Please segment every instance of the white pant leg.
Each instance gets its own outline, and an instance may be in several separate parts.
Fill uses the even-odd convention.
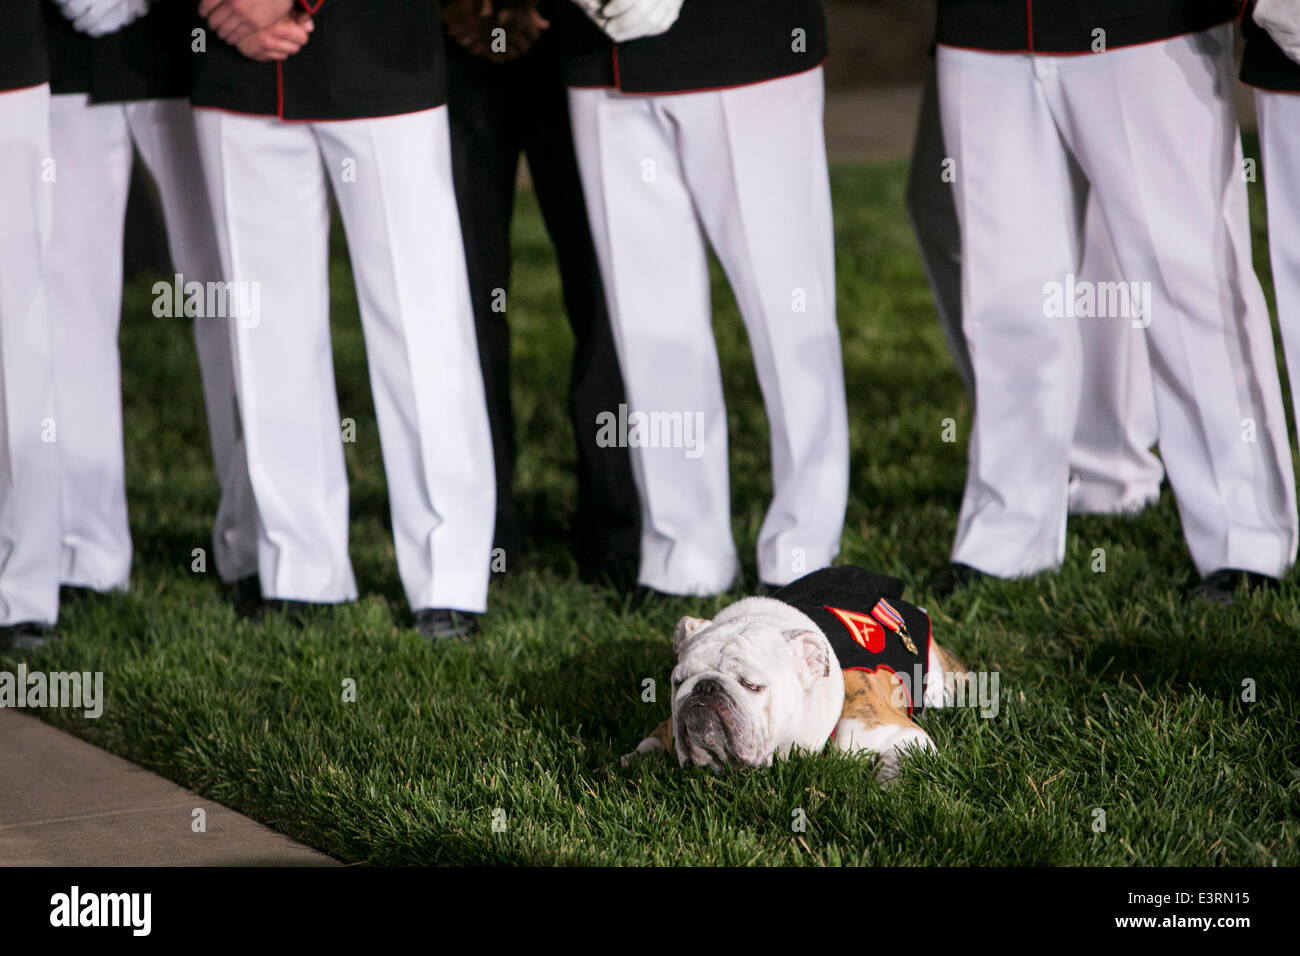
[[[726,272],[744,319],[769,421],[774,495],[758,537],[758,568],[761,581],[780,586],[829,563],[838,555],[848,492],[849,457],[848,426],[839,332],[836,322],[834,247],[830,191],[822,125],[824,89],[821,67],[800,74],[725,90],[664,97],[663,109],[676,121],[681,163],[695,208]]]
[[[194,111],[185,99],[155,99],[124,104],[132,138],[159,190],[173,265],[184,281],[220,281],[221,269],[194,125]],[[213,558],[220,577],[228,582],[257,573],[257,533],[255,509],[235,396],[231,320],[227,317],[208,316],[195,319],[194,334],[220,499],[213,532]]]
[[[1155,376],[1161,450],[1195,566],[1202,575],[1226,566],[1278,577],[1295,558],[1298,534],[1294,476],[1269,319],[1263,294],[1250,263],[1249,220],[1239,137],[1232,99],[1231,29],[1226,26],[1158,43],[1087,57],[1059,57],[1063,101],[1061,113],[1070,142],[1097,194],[1126,280],[1150,283],[1151,311],[1147,337]]]
[[[315,134],[309,125],[196,109],[196,126],[225,281],[257,284],[261,314],[234,321],[236,387],[258,520],[258,566],[263,597],[333,603],[355,599],[358,593],[348,554],[348,493],[330,341],[328,278],[328,193]]]
[[[62,474],[63,550],[61,581],[66,584],[103,590],[128,587],[132,553],[126,503],[120,369],[118,338],[121,312],[124,216],[133,152],[122,104],[89,105],[87,94],[53,95],[50,107],[50,132],[55,163],[54,220],[48,258],[49,315],[55,372]]]
[[[397,560],[406,596],[413,609],[436,607],[480,612],[486,609],[495,509],[492,450],[460,224],[451,177],[449,126],[445,107],[391,117],[317,124],[313,127],[340,210],[355,276],[390,502]]]
[[[678,97],[635,96],[604,89],[570,89],[569,96],[574,142],[627,397],[629,452],[642,506],[642,549],[639,583],[672,594],[713,594],[731,587],[740,569],[731,529],[726,411],[712,326],[707,251],[678,157],[677,133],[661,104]],[[644,447],[631,427],[631,416],[674,411],[703,423],[697,447]]]
[[[1046,317],[1045,283],[1062,282],[1078,267],[1083,192],[1049,109],[1046,90],[1029,55],[996,54],[940,47],[937,53],[945,145],[956,164],[955,199],[962,235],[962,322],[974,369],[976,396],[966,485],[951,559],[1004,578],[1026,575],[1058,566],[1063,558],[1067,510],[1068,456],[1077,410],[1077,390],[1071,386],[1073,351],[1063,343],[1066,333],[1077,334],[1071,319]]]
[[[1121,513],[1138,511],[1157,500],[1165,469],[1152,450],[1158,439],[1154,387],[1144,331],[1121,317],[1077,318],[1081,340],[1081,375],[1079,412],[1070,455],[1071,480],[1069,506],[1071,513]],[[1085,216],[1083,259],[1078,275],[1084,282],[1107,283],[1124,280],[1105,222],[1092,193]]]
[[[0,94],[0,245],[0,626],[32,622],[53,625],[58,615],[61,522],[58,431],[55,416],[55,393],[44,276],[46,247],[52,227],[53,184],[44,180],[52,153],[49,136],[49,87],[45,85]]]
[[[1264,181],[1267,201],[1269,248],[1278,317],[1291,387],[1293,407],[1300,407],[1300,94],[1256,90],[1255,94],[1262,150]]]
[[[1071,479],[1069,505],[1070,513],[1111,513],[1138,510],[1158,497],[1164,467],[1151,450],[1157,434],[1153,386],[1143,333],[1126,328],[1123,335],[1114,323],[1080,320],[1078,349],[1072,335],[1064,339],[1080,384],[1080,408],[1070,455]],[[961,280],[960,233],[953,201],[953,185],[941,179],[942,163],[949,156],[944,147],[935,74],[932,69],[923,96],[905,202],[946,341],[968,392],[974,394],[973,372],[961,324]],[[1085,216],[1083,261],[1078,277],[1092,281],[1107,281],[1119,275],[1113,249],[1094,199],[1090,198]]]

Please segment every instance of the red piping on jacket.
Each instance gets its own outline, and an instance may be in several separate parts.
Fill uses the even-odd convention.
[[[935,45],[952,49],[984,53],[1013,55],[1022,54],[1031,54],[1038,56],[1070,57],[1075,56],[1093,56],[1100,55],[1089,51],[1040,51],[1032,49],[1018,50],[994,49],[939,42]],[[1153,45],[1211,30],[1235,21],[1231,19],[1200,29],[1157,39],[1106,47],[1108,52],[1118,50],[1134,49],[1143,46]]]
[[[411,115],[437,109],[446,109],[446,103],[431,107],[426,107],[414,110],[406,110],[399,113],[383,114],[338,118],[286,118],[274,114],[260,113],[207,105],[194,105],[192,109],[224,113],[229,115],[265,119],[275,119],[286,124],[314,124],[352,122],[374,119],[380,119]]]
[[[685,89],[684,90],[648,91],[624,91],[617,83],[609,85],[602,84],[598,85],[566,84],[567,89],[615,89],[629,96],[668,96],[736,89],[775,81],[801,75],[824,66],[825,59],[814,66],[791,73],[766,79],[715,87]]]
[[[48,85],[49,81],[45,80],[36,83],[18,87],[7,88],[0,88],[0,94],[20,92],[31,90],[43,86]]]

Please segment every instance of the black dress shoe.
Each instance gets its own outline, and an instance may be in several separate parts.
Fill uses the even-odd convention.
[[[26,653],[38,651],[56,638],[55,631],[50,626],[34,622],[22,622],[12,625],[0,627],[0,651]]]
[[[246,618],[254,618],[261,614],[262,599],[259,576],[255,573],[230,581],[223,581],[222,585],[228,600],[238,616]]]
[[[607,553],[599,554],[590,552],[578,557],[578,576],[580,580],[589,585],[610,590],[621,596],[633,594],[637,587],[636,581],[639,571],[639,556],[614,555]]]
[[[326,605],[314,602],[286,599],[263,599],[250,616],[253,623],[262,624],[275,618],[280,618],[291,624],[301,626],[315,609]]]
[[[621,595],[631,594],[636,589],[640,563],[640,538],[636,527],[629,533],[597,513],[580,511],[573,519],[573,531],[570,536],[570,550],[576,561],[579,579],[590,585],[607,588]]]
[[[930,579],[929,586],[930,592],[935,596],[941,598],[947,597],[959,590],[966,589],[979,583],[990,576],[974,567],[958,562],[952,562]]]
[[[59,600],[61,608],[70,608],[82,603],[104,596],[106,592],[98,591],[92,588],[73,585],[61,585],[59,589]]]
[[[479,613],[439,608],[425,608],[415,612],[415,628],[422,635],[434,641],[451,638],[460,638],[472,636],[479,631]]]
[[[1196,585],[1191,589],[1192,598],[1227,607],[1235,606],[1237,592],[1259,589],[1276,589],[1280,583],[1277,579],[1259,573],[1229,568],[1222,568],[1209,573]]]

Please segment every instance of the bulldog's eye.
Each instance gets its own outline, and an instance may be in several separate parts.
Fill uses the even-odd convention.
[[[757,693],[765,689],[765,685],[758,685],[750,682],[743,678],[737,678],[738,682],[749,691]]]

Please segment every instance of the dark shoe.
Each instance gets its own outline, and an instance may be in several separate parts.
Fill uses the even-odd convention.
[[[479,613],[437,608],[425,608],[415,612],[415,629],[422,635],[434,641],[450,638],[459,638],[472,636],[479,631]]]
[[[612,590],[621,595],[631,594],[637,587],[636,581],[639,571],[639,556],[634,555],[630,556],[605,552],[589,551],[585,553],[578,552],[578,575],[580,580],[587,584]]]
[[[278,617],[291,624],[301,626],[314,609],[325,605],[313,602],[284,599],[264,599],[254,610],[250,618],[254,623],[263,624]]]
[[[625,528],[617,516],[580,508],[573,518],[569,538],[570,551],[576,561],[579,579],[585,583],[614,590],[620,594],[628,594],[636,588],[640,563],[640,538],[638,528]]]
[[[1192,588],[1190,593],[1193,598],[1226,607],[1235,606],[1237,593],[1251,591],[1257,589],[1276,589],[1280,583],[1277,579],[1262,574],[1237,569],[1225,568],[1211,572]]]
[[[222,585],[229,600],[238,615],[242,617],[254,617],[259,613],[262,600],[259,577],[255,573],[230,581],[222,581]]]
[[[34,622],[22,622],[11,626],[0,627],[0,652],[30,653],[40,650],[57,637],[50,626]]]
[[[944,598],[950,596],[957,591],[968,588],[980,583],[989,576],[977,568],[958,562],[953,562],[932,577],[929,583],[929,590],[935,597]]]
[[[60,608],[72,608],[83,603],[105,595],[105,592],[99,591],[89,587],[69,585],[61,585],[59,589],[59,596]]]

